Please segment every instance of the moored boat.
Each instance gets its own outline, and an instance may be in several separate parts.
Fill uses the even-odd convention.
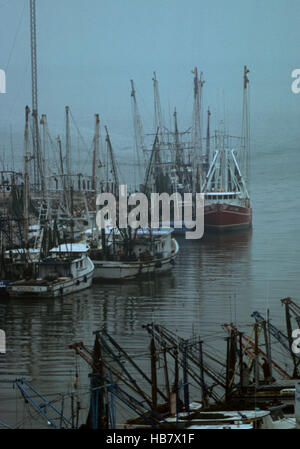
[[[94,268],[94,264],[88,256],[89,247],[82,244],[71,244],[64,244],[50,250],[51,255],[43,261],[36,263],[36,275],[34,279],[24,279],[11,283],[7,288],[10,297],[51,297],[62,296],[77,292],[90,287],[93,278]]]
[[[212,230],[220,232],[243,229],[251,227],[252,223],[252,208],[246,206],[246,202],[242,200],[237,192],[207,192],[205,195],[205,206],[204,210],[205,228],[208,230]]]
[[[247,96],[248,74],[249,71],[245,65],[244,71],[243,125],[242,137],[238,138],[231,136],[225,134],[225,129],[215,133],[215,150],[213,158],[206,175],[202,190],[205,195],[204,221],[206,230],[212,230],[220,232],[232,230],[237,230],[251,227],[252,223],[252,211],[248,186],[249,176],[249,117]],[[238,141],[242,142],[237,146]]]
[[[252,226],[252,209],[250,203],[250,198],[245,180],[238,164],[235,151],[229,148],[227,142],[227,137],[222,132],[218,137],[219,146],[215,153],[214,159],[207,174],[205,182],[202,189],[205,203],[204,210],[204,224],[206,230],[212,230],[220,232],[248,228]]]
[[[179,246],[176,240],[172,236],[172,229],[139,229],[136,234],[136,238],[131,243],[132,247],[130,252],[125,251],[126,245],[120,234],[116,233],[119,238],[110,241],[110,245],[105,247],[109,250],[105,258],[102,250],[100,254],[100,258],[93,258],[93,262],[95,266],[95,279],[119,280],[132,279],[143,275],[166,272],[174,266],[175,260],[179,250]]]
[[[296,429],[296,422],[295,418],[288,418],[283,415],[283,413],[278,414],[278,408],[273,409],[265,410],[254,410],[216,411],[212,412],[208,411],[203,411],[195,412],[190,414],[184,413],[166,419],[167,423],[176,423],[177,425],[184,424],[186,429],[190,430],[199,429],[205,430],[222,429]]]

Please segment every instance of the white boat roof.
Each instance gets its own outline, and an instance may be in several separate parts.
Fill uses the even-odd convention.
[[[206,429],[210,430],[215,429],[252,429],[254,425],[250,424],[233,424],[213,425],[203,425],[199,424],[201,425],[192,425],[185,428],[188,429]]]
[[[30,249],[19,248],[17,249],[13,249],[7,250],[6,249],[5,254],[11,254],[9,253],[18,254],[23,253],[21,254],[28,253],[36,253],[36,254],[40,252],[40,250],[38,249],[28,248]]]
[[[280,389],[280,394],[283,395],[287,393],[295,393],[295,388],[286,388],[281,390]]]
[[[203,422],[207,423],[208,419],[212,421],[212,425],[221,425],[221,423],[225,423],[227,421],[232,421],[233,419],[237,421],[241,421],[245,418],[246,419],[260,419],[270,414],[270,411],[266,410],[253,410],[249,411],[249,410],[245,411],[241,410],[242,411],[227,411],[209,412],[199,411],[201,414],[201,418],[195,418],[191,420],[191,422],[196,421],[199,423]],[[178,415],[178,421],[183,421],[189,415],[185,412]],[[173,416],[165,419],[168,422],[177,422],[177,416]],[[213,414],[215,418],[209,418]],[[218,419],[217,415],[221,415]],[[217,424],[219,420],[220,424]],[[207,418],[204,416],[207,415]]]
[[[84,234],[91,234],[94,232],[92,231],[97,231],[97,228],[92,228],[94,229],[91,228],[89,228],[83,231]]]
[[[222,195],[237,195],[241,193],[242,192],[237,191],[233,192],[234,191],[229,191],[225,192],[227,191],[220,192],[218,191],[214,192],[210,191],[211,192],[204,192],[205,195],[224,196]]]
[[[84,253],[88,251],[89,250],[89,246],[85,244],[75,243],[69,243],[67,244],[62,244],[50,250],[51,253],[71,253],[69,252],[76,253]]]
[[[40,225],[36,224],[32,225],[29,225],[29,230],[39,230],[40,229]]]
[[[167,235],[173,232],[173,229],[169,228],[139,228],[137,232],[137,234],[143,234],[162,235]]]
[[[136,231],[138,235],[142,235],[147,234],[145,235],[150,235],[150,233],[157,236],[162,235],[167,235],[173,232],[173,228],[140,228]],[[114,233],[115,235],[119,235],[120,234],[120,230],[116,227],[112,228],[113,227],[106,227],[105,230],[105,234],[109,234]],[[89,233],[88,231],[92,231],[90,229],[84,232]]]
[[[197,402],[193,402],[189,404],[189,406],[190,410],[194,411],[198,410],[202,408],[202,403]]]
[[[268,410],[245,410],[247,411],[242,410],[240,411],[232,411],[216,412],[214,413],[219,413],[233,417],[237,417],[240,419],[242,419],[242,415],[246,417],[247,417],[247,419],[261,418],[266,416],[270,414],[270,411]],[[200,413],[204,413],[206,412],[202,412]]]

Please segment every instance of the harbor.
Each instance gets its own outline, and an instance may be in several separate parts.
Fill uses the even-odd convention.
[[[91,287],[83,297],[79,292],[73,296],[43,300],[36,299],[22,300],[17,299],[2,301],[3,319],[10,324],[8,335],[14,335],[6,343],[14,348],[8,354],[9,364],[2,367],[1,382],[6,399],[4,412],[11,424],[25,420],[23,398],[13,390],[14,372],[22,376],[47,398],[61,401],[61,395],[65,395],[65,412],[69,419],[71,415],[71,393],[79,396],[81,407],[79,424],[85,424],[88,415],[90,394],[89,375],[92,371],[91,367],[77,356],[69,346],[81,340],[92,351],[94,344],[94,331],[104,328],[128,353],[150,377],[150,338],[142,327],[152,322],[169,327],[180,336],[187,339],[200,335],[203,340],[203,349],[214,357],[218,353],[222,363],[226,363],[226,347],[225,338],[229,335],[220,325],[232,322],[250,337],[253,322],[252,313],[258,309],[263,316],[269,307],[271,322],[286,333],[284,309],[280,301],[288,291],[292,297],[297,298],[298,282],[291,278],[286,281],[271,279],[249,280],[245,286],[245,270],[249,272],[249,252],[255,243],[253,235],[243,235],[221,238],[215,236],[195,247],[191,242],[178,239],[183,249],[171,274],[140,282],[132,281],[126,285],[104,284]],[[225,249],[230,270],[237,266],[244,265],[234,282],[234,294],[232,288],[232,280],[226,280],[227,273],[222,272]],[[285,368],[288,361],[291,376],[293,369],[291,357],[278,349],[274,339],[272,357]],[[214,269],[219,270],[220,276],[216,282],[216,273],[209,267],[199,275],[199,269],[204,266],[199,254],[206,258],[210,256],[218,262]],[[118,426],[122,426],[133,415],[128,408],[119,405]],[[28,415],[24,426],[45,426],[44,418],[34,420]],[[190,399],[201,401],[201,389],[190,386]],[[188,255],[192,256],[189,264],[180,264]],[[76,374],[78,378],[78,388],[73,388]],[[185,275],[189,278],[188,290],[185,281]],[[8,377],[7,368],[14,371]],[[16,400],[18,405],[18,411],[16,416]],[[35,345],[30,345],[33,337]],[[179,375],[182,380],[182,367]],[[235,261],[239,255],[239,264]],[[263,345],[263,336],[259,343]],[[260,379],[264,378],[261,370]],[[279,262],[277,268],[283,267]],[[165,382],[161,380],[162,389]],[[159,370],[162,376],[163,367]],[[238,303],[237,298],[243,298]],[[58,382],[61,387],[58,392]]]
[[[90,97],[100,97],[91,102],[80,92],[80,107],[73,92],[65,95],[74,74],[57,95],[50,99],[44,84],[51,79],[45,75],[45,57],[52,46],[42,36],[46,10],[35,0],[25,1],[8,62],[14,53],[20,29],[27,33],[25,64],[30,63],[24,98],[18,100],[13,132],[7,115],[0,120],[2,147],[0,165],[0,429],[70,429],[141,432],[151,429],[177,431],[284,429],[300,429],[300,361],[299,225],[297,215],[300,187],[297,119],[285,119],[286,133],[281,132],[273,102],[263,118],[259,65],[250,55],[240,56],[233,72],[224,67],[223,93],[218,92],[220,81],[212,71],[213,61],[198,58],[176,74],[173,84],[166,65],[154,67],[142,75],[135,63],[126,74],[126,84],[108,69],[99,83],[100,91],[90,90]],[[5,93],[5,100],[14,108],[11,97]],[[230,95],[226,105],[224,90]]]

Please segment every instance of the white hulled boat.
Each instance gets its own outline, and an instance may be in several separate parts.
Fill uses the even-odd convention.
[[[31,297],[35,296],[42,297],[53,297],[66,295],[77,292],[90,287],[93,278],[94,270],[94,264],[88,256],[89,246],[82,244],[71,243],[59,245],[57,248],[50,249],[50,256],[43,261],[36,263],[36,274],[35,279],[24,279],[11,283],[7,288],[10,297]]]
[[[172,423],[185,424],[185,428],[189,430],[200,429],[206,429],[210,430],[215,429],[294,429],[296,426],[295,418],[286,418],[281,410],[281,414],[276,407],[274,409],[264,410],[244,410],[211,412],[207,411],[202,411],[189,416],[187,413],[180,413],[178,417],[174,416],[166,419],[167,423]]]
[[[124,241],[118,229],[111,229],[105,245],[102,244],[102,249],[97,256],[91,256],[95,267],[94,279],[120,280],[131,279],[144,275],[155,273],[160,273],[168,271],[174,266],[175,260],[179,250],[179,246],[176,240],[172,236],[172,229],[152,229],[147,228],[139,229],[136,233],[135,238],[130,241],[131,247],[130,255],[126,251],[126,247],[129,243]]]

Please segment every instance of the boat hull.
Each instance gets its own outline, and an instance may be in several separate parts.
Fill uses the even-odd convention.
[[[175,239],[172,239],[174,243],[175,248],[173,252],[170,256],[150,261],[137,261],[131,262],[109,261],[99,261],[95,260],[93,261],[95,268],[94,279],[111,280],[117,281],[118,280],[129,280],[155,273],[156,274],[167,272],[174,266],[176,256],[178,255],[179,246]]]
[[[205,229],[214,231],[219,232],[223,232],[243,229],[251,227],[252,223],[252,208],[232,204],[224,203],[213,203],[205,206],[204,211],[204,219]]]
[[[0,282],[0,298],[3,297],[8,297],[8,291],[7,289],[9,285],[11,282],[12,281],[7,281],[3,280],[1,281]]]
[[[44,285],[38,282],[26,283],[16,283],[7,287],[9,297],[28,298],[36,297],[43,298],[51,298],[73,294],[90,287],[93,281],[94,269],[92,261],[89,262],[90,269],[85,271],[75,279],[71,278],[67,278],[61,279],[55,282]]]

